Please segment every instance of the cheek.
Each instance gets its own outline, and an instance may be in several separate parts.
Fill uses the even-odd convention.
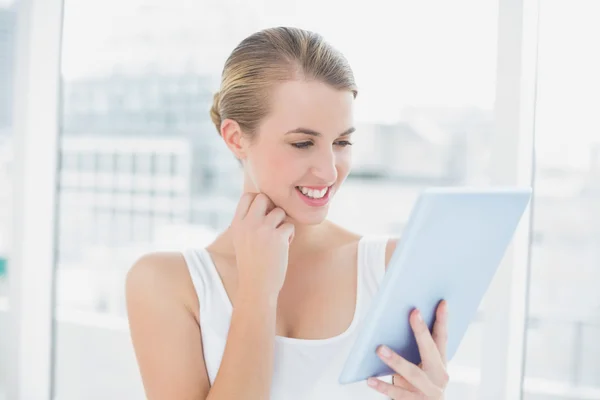
[[[286,152],[282,151],[274,151],[270,156],[270,166],[274,172],[289,170],[296,163],[296,159]]]
[[[258,157],[256,157],[256,161],[254,165],[258,166],[257,175],[259,179],[265,188],[272,186],[280,186],[283,184],[292,182],[302,175],[302,169],[301,160],[289,153],[284,151],[274,149],[273,151],[265,151]]]
[[[352,160],[352,155],[350,151],[343,151],[338,154],[336,160],[336,166],[338,173],[338,180],[344,179],[349,173],[351,168]]]

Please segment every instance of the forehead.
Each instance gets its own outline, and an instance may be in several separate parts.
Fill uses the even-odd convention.
[[[269,115],[264,122],[264,128],[286,131],[300,127],[312,129],[320,132],[324,135],[338,135],[349,128],[353,126],[353,114],[354,98],[352,92],[333,88],[325,83],[314,81],[288,81],[275,86],[271,95],[271,109]]]

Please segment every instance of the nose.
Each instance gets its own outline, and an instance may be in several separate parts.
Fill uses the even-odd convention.
[[[332,148],[324,149],[319,152],[315,152],[315,156],[313,162],[312,173],[324,183],[330,185],[337,181],[337,169],[336,156]]]

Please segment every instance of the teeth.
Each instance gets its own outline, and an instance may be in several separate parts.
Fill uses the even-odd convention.
[[[298,187],[301,192],[308,197],[318,199],[323,197],[327,192],[328,188],[325,188],[321,190],[311,189],[303,187]]]

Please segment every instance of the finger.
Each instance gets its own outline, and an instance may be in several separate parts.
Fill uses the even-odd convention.
[[[284,238],[285,237],[288,241],[288,243],[291,243],[293,239],[295,231],[295,228],[293,224],[288,222],[285,222],[280,225],[277,229],[278,231],[282,233]]]
[[[446,301],[442,300],[438,306],[436,312],[436,318],[433,330],[432,336],[435,343],[437,347],[443,362],[445,366],[447,362],[446,354],[448,335],[447,327],[448,305]]]
[[[244,219],[251,205],[257,194],[255,193],[245,192],[238,203],[234,216],[234,219],[238,221]]]
[[[410,316],[410,323],[414,333],[421,358],[421,361],[426,369],[434,369],[444,366],[441,356],[434,341],[427,325],[423,319],[420,312],[415,309]]]
[[[278,207],[276,207],[268,213],[266,219],[266,223],[270,226],[274,227],[275,228],[282,224],[286,217],[286,214],[284,210]]]
[[[410,321],[414,332],[421,357],[423,368],[429,376],[431,381],[438,385],[438,387],[445,388],[449,379],[445,364],[441,355],[427,325],[423,320],[419,311],[415,309],[411,315]]]
[[[251,218],[257,220],[262,220],[269,211],[274,208],[274,205],[267,195],[263,193],[258,193],[254,199],[248,211],[246,218]]]
[[[417,392],[419,391],[402,376],[397,374],[393,374],[395,375],[392,375],[392,384],[395,386],[402,388],[411,392]]]
[[[397,354],[387,347],[385,346],[381,346],[377,349],[381,359],[398,374],[405,378],[407,382],[414,386],[418,390],[424,394],[431,397],[438,396],[443,392],[430,380],[425,371]]]
[[[388,383],[376,378],[370,378],[366,381],[370,387],[387,396],[394,400],[408,399],[411,394],[413,393],[405,389]]]

